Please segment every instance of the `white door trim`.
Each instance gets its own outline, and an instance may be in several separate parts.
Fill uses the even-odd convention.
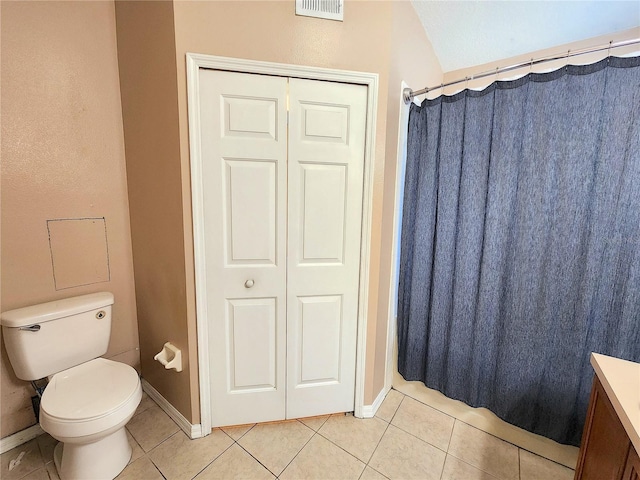
[[[373,196],[373,176],[378,88],[378,74],[274,63],[213,56],[201,54],[187,53],[188,118],[191,172],[192,211],[193,219],[196,298],[196,313],[201,426],[203,437],[211,431],[211,395],[209,383],[209,350],[206,296],[202,293],[206,291],[203,192],[201,163],[202,159],[200,143],[199,78],[198,72],[200,68],[330,81],[366,85],[368,89],[364,168],[364,183],[362,213],[362,237],[360,253],[360,281],[358,299],[358,306],[355,401],[355,416],[363,417],[364,399],[365,365],[371,232]]]

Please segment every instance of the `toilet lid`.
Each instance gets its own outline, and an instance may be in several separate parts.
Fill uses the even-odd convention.
[[[71,421],[92,419],[106,415],[117,409],[129,399],[137,390],[139,383],[139,378],[135,369],[125,364],[101,358],[98,358],[55,374],[51,379],[42,396],[41,407],[48,415]]]

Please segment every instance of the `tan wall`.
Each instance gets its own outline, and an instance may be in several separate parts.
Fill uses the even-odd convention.
[[[2,278],[1,307],[4,311],[40,302],[104,290],[112,291],[115,296],[112,336],[106,356],[138,366],[138,343],[120,101],[113,2],[3,2],[1,6],[2,228]],[[35,423],[30,401],[33,391],[29,385],[15,377],[2,346],[0,435],[4,437]],[[57,223],[51,226],[51,251],[47,219],[104,217],[107,229],[108,265],[103,234],[94,228],[100,221]]]
[[[391,4],[387,2],[346,2],[344,23],[294,16],[294,1],[221,1],[217,2],[174,2],[179,98],[182,171],[184,199],[183,203],[185,223],[186,264],[193,269],[192,237],[188,136],[186,74],[185,53],[190,52],[256,60],[379,73],[380,92],[376,138],[372,241],[371,256],[370,323],[375,326],[379,264],[385,134],[387,75],[390,52],[390,26]],[[187,286],[193,308],[189,310],[189,324],[195,327],[195,289],[193,273],[189,272]],[[372,402],[371,382],[367,381],[366,403]],[[367,366],[368,377],[373,371],[372,365]]]
[[[191,361],[195,366],[196,355],[184,355],[183,371],[168,370],[152,359],[168,340],[187,353],[190,347],[195,353],[196,341],[188,337],[182,196],[174,31],[173,6],[172,2],[146,2],[116,1],[118,47],[133,249],[135,272],[142,371],[143,377],[192,423],[199,423],[198,406],[197,384],[197,368],[191,368]]]
[[[387,306],[378,316],[382,216],[384,193],[384,158],[385,152],[388,79],[391,59],[391,19],[397,6],[390,2],[347,2],[344,22],[334,22],[294,16],[292,1],[263,2],[173,2],[173,14],[167,2],[116,2],[119,54],[128,170],[143,376],[192,422],[199,422],[198,369],[188,368],[181,374],[165,371],[148,358],[168,339],[183,349],[191,366],[197,362],[193,249],[191,211],[185,54],[191,52],[275,62],[374,72],[380,75],[380,91],[376,139],[370,299],[370,326],[368,341],[366,402],[371,403],[381,388],[373,392],[373,385],[383,384],[384,368],[376,370],[374,364],[384,352],[376,354],[376,333],[386,336]],[[171,37],[171,14],[175,29],[175,47],[172,51],[166,43]],[[179,124],[180,161],[176,160],[176,130]],[[176,93],[180,122],[174,122]],[[411,17],[415,13],[407,2],[403,11]],[[177,76],[169,63],[173,54]],[[418,19],[413,18],[412,36]],[[422,32],[418,42],[427,41]]]
[[[412,88],[417,90],[428,84],[441,82],[443,73],[437,58],[411,3],[403,1],[393,2],[390,69],[389,67],[388,98],[386,128],[386,156],[384,166],[384,196],[383,203],[380,271],[378,289],[377,321],[374,348],[369,350],[375,355],[373,362],[374,379],[371,386],[374,397],[384,386],[384,377],[388,332],[388,321],[393,313],[391,288],[393,262],[395,253],[393,249],[393,235],[395,216],[395,201],[397,180],[396,176],[401,90],[401,85],[403,81]]]
[[[193,264],[192,239],[190,215],[189,160],[185,53],[190,52],[256,60],[379,73],[378,116],[374,170],[370,271],[369,329],[367,336],[365,403],[371,404],[384,384],[384,360],[388,304],[389,251],[381,251],[381,247],[390,248],[389,231],[383,231],[383,218],[384,202],[393,201],[393,195],[384,195],[389,186],[385,181],[385,152],[393,152],[391,169],[395,178],[395,156],[397,137],[397,110],[391,118],[387,116],[390,89],[389,75],[394,44],[414,43],[414,51],[420,54],[428,50],[428,56],[420,60],[425,66],[416,67],[414,63],[403,60],[394,63],[394,82],[403,74],[419,76],[427,70],[429,62],[435,58],[410,4],[406,2],[376,2],[346,1],[344,23],[294,16],[294,1],[258,2],[174,2],[178,77],[182,170],[185,226],[186,262],[189,269]],[[196,298],[192,272],[187,272],[189,298]],[[189,309],[189,325],[195,325],[195,310]],[[393,130],[392,145],[387,144],[387,133]],[[405,31],[399,24],[409,20],[409,27]],[[387,290],[378,290],[382,278]],[[396,14],[399,18],[396,24],[391,23]],[[392,101],[398,97],[394,91]],[[380,343],[383,349],[377,352]],[[385,263],[381,270],[381,259]]]

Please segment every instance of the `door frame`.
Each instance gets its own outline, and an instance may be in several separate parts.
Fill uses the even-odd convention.
[[[327,81],[363,85],[367,86],[367,102],[364,165],[361,242],[360,251],[360,275],[359,279],[354,414],[363,418],[365,375],[370,253],[373,200],[373,184],[378,87],[378,74],[249,60],[192,53],[186,53],[187,80],[192,212],[193,220],[195,282],[196,292],[196,315],[200,404],[200,420],[203,437],[211,433],[211,400],[209,358],[209,334],[206,292],[203,191],[200,112],[199,103],[199,69],[208,69]]]

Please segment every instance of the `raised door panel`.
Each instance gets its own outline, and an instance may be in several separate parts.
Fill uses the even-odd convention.
[[[340,341],[342,326],[342,297],[335,295],[330,296],[298,297],[300,303],[298,313],[300,324],[297,356],[301,367],[298,371],[300,376],[296,380],[298,386],[317,386],[323,384],[332,384],[340,382],[340,365],[341,349]]]
[[[285,414],[286,312],[286,104],[287,79],[200,69],[200,101],[201,137],[207,303],[209,335],[212,409],[212,426],[218,426],[283,419]]]
[[[301,256],[297,260],[298,264],[331,263],[342,264],[344,260],[345,246],[345,233],[347,181],[347,167],[343,165],[328,165],[304,164],[300,166],[302,183],[299,191],[300,196],[299,200],[301,217],[297,220],[302,228],[299,229],[300,235],[299,241],[301,248],[297,250]]]
[[[288,313],[287,323],[288,377],[287,418],[292,418],[354,410],[355,370],[360,257],[367,88],[362,86],[296,79],[291,79],[289,84],[290,104],[288,175],[289,218],[288,275],[287,295]]]
[[[224,223],[224,246],[226,265],[276,265],[277,249],[277,224],[278,220],[277,203],[277,162],[272,160],[265,161],[250,159],[224,159],[224,203],[223,207]]]
[[[260,391],[273,391],[277,388],[276,322],[277,314],[276,299],[272,298],[258,299],[227,300],[226,322],[228,377],[228,391],[235,393],[245,393],[250,390],[255,392]]]
[[[278,99],[258,98],[246,96],[239,96],[223,95],[223,111],[221,112],[224,116],[223,123],[223,137],[234,137],[271,140],[277,141],[278,125]]]
[[[300,120],[302,124],[300,140],[313,143],[324,142],[338,144],[346,144],[348,140],[349,112],[349,105],[334,105],[322,102],[314,103],[300,100],[299,104],[300,112]]]

